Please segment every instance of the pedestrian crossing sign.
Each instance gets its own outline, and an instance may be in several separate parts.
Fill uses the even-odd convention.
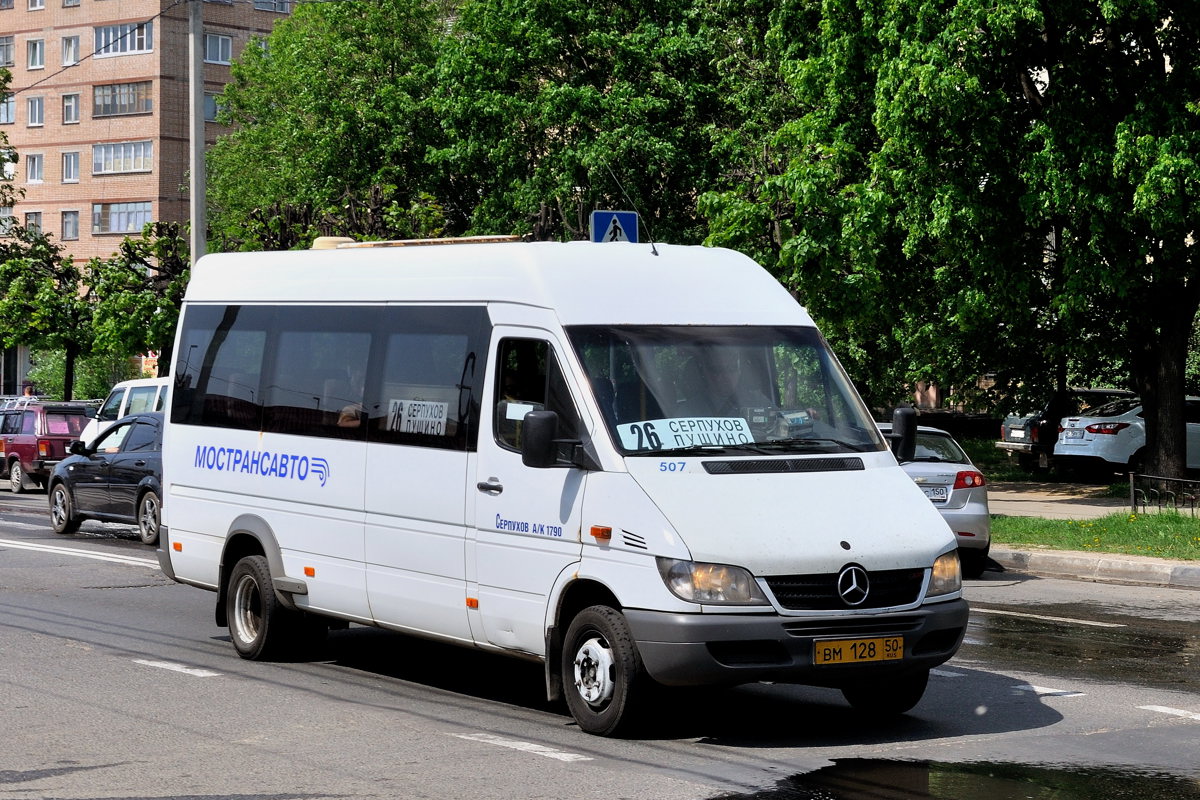
[[[590,224],[591,242],[605,242],[624,241],[638,243],[638,216],[636,212],[629,211],[593,210],[590,216]]]

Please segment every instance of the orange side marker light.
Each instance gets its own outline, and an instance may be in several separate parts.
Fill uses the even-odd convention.
[[[599,541],[611,540],[612,536],[612,531],[611,527],[605,526],[593,525],[590,529],[590,534]]]
[[[479,602],[477,598],[471,597],[466,597],[466,607],[473,609],[477,609],[479,606]]]

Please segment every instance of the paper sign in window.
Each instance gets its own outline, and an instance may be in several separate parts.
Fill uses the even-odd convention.
[[[414,434],[440,436],[446,435],[446,427],[448,415],[448,403],[422,400],[391,400],[389,404],[388,430]]]

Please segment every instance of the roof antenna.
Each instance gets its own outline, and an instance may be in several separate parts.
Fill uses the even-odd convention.
[[[640,211],[629,197],[619,179],[616,177],[608,163],[606,161],[605,166],[613,180],[620,190],[625,200],[638,216],[640,220],[644,218]],[[659,255],[655,245],[650,227],[646,223],[647,240],[651,247],[652,253],[655,257]]]

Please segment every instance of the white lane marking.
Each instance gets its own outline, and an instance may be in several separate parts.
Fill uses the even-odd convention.
[[[220,675],[221,673],[170,662],[135,659],[134,663],[156,668],[177,672],[189,675],[195,677],[215,677]]]
[[[1184,710],[1167,707],[1150,705],[1151,706],[1138,706],[1139,709],[1177,716],[1193,720],[1200,721],[1200,713],[1192,712]]]
[[[966,674],[938,669],[931,669],[930,674],[935,676],[953,678],[964,677]]]
[[[489,744],[543,756],[567,762],[593,760],[592,758],[581,754],[559,751],[540,744],[509,739],[484,733],[476,734],[449,734],[461,739]]]
[[[1069,623],[1088,626],[1108,628],[1117,628],[1126,627],[1126,624],[1104,622],[1071,618],[1067,618],[1004,610],[981,608],[973,606],[970,612],[975,613],[1001,615],[1034,619],[1048,621]]]
[[[1030,692],[1040,696],[1071,697],[1085,696],[1085,693],[1068,690],[1062,690],[1025,684],[1012,687],[1017,691]]]
[[[110,554],[71,548],[12,540],[0,539],[0,546],[64,555],[138,566],[145,566],[159,569],[158,560],[115,554]]]

